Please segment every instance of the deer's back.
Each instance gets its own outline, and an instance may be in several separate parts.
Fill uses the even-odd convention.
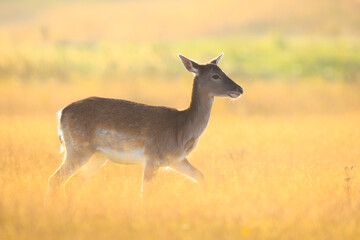
[[[178,110],[165,107],[151,106],[124,100],[94,97],[90,97],[73,103],[64,108],[61,113],[60,122],[60,127],[63,132],[65,138],[71,138],[71,142],[86,142],[89,147],[97,148],[99,144],[106,144],[107,141],[112,144],[121,141],[121,139],[129,144],[133,138],[135,144],[148,144],[152,142],[164,143],[168,141],[171,135],[176,140],[177,123],[181,117]],[[108,138],[117,135],[117,140]]]

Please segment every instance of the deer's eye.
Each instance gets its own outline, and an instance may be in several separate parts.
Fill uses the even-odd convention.
[[[217,74],[216,74],[212,76],[213,79],[218,80],[220,79],[220,76]]]

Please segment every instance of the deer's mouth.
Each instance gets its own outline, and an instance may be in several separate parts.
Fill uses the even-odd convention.
[[[232,98],[238,98],[241,94],[241,92],[235,91],[230,91],[229,93],[228,91],[228,96],[230,96]]]

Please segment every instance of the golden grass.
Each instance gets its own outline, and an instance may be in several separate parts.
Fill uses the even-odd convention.
[[[95,82],[66,85],[51,83],[23,85],[5,83],[0,86],[0,187],[0,239],[356,239],[360,234],[360,191],[359,165],[360,155],[359,98],[356,85],[334,83],[302,84],[298,85],[254,82],[242,84],[246,94],[239,100],[234,102],[222,99],[216,100],[209,126],[200,140],[197,149],[190,156],[189,160],[206,174],[206,184],[200,187],[177,173],[161,171],[152,184],[153,195],[145,201],[139,198],[142,167],[107,164],[66,204],[54,204],[47,210],[43,205],[43,198],[46,191],[48,176],[57,168],[61,161],[56,126],[56,111],[73,100],[90,95],[98,95],[124,98],[185,109],[190,98],[191,81],[150,84],[141,81],[133,83],[103,83]],[[358,165],[350,171],[349,192],[345,188],[345,174],[344,167]],[[71,191],[76,185],[76,178],[68,184]]]

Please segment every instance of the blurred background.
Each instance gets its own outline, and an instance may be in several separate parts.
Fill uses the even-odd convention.
[[[358,83],[360,76],[360,43],[359,39],[360,27],[360,3],[356,0],[337,1],[333,0],[303,1],[296,0],[248,1],[173,1],[169,0],[103,1],[40,1],[32,0],[14,1],[0,1],[0,84],[9,83],[27,84],[32,83],[42,84],[51,82],[72,84],[78,82],[108,86],[114,83],[167,81],[175,82],[191,77],[182,67],[177,57],[179,53],[204,63],[224,51],[224,71],[237,82],[278,81],[285,83],[313,82],[318,80],[354,83]],[[52,98],[44,93],[42,98]]]
[[[268,80],[280,78],[286,81],[319,77],[328,80],[359,81],[359,64],[360,2],[355,0],[337,1],[333,0],[303,1],[296,0],[248,1],[174,1],[168,0],[138,1],[70,1],[2,0],[0,7],[1,81],[11,80],[28,81],[45,81],[53,79],[60,81],[73,81],[79,78],[95,78],[120,80],[131,77],[151,77],[175,79],[185,72],[179,66],[176,54],[180,53],[201,61],[206,61],[222,52],[226,53],[227,69],[234,77],[245,79],[261,79]]]
[[[246,1],[239,0],[213,1],[131,0],[109,1],[72,1],[2,0],[0,4],[0,83],[3,101],[12,102],[1,108],[16,108],[15,103],[20,101],[15,95],[16,90],[39,102],[40,108],[46,108],[60,90],[64,101],[51,107],[52,112],[71,100],[92,94],[120,97],[125,94],[120,91],[139,93],[142,97],[134,96],[135,100],[144,100],[157,105],[156,96],[150,95],[149,100],[140,88],[155,85],[182,84],[187,88],[191,88],[191,76],[182,66],[176,54],[180,53],[199,62],[206,62],[224,52],[224,57],[220,65],[227,74],[236,81],[253,92],[245,102],[244,113],[263,112],[292,112],[293,105],[285,107],[282,99],[292,96],[295,105],[301,104],[308,111],[323,109],[331,94],[345,102],[344,107],[358,103],[359,98],[347,99],[354,86],[358,90],[360,74],[360,3],[356,0],[337,1],[333,0],[303,1],[298,0]],[[324,100],[318,97],[325,87],[318,82],[334,82],[332,90],[326,91]],[[79,86],[83,90],[69,93],[69,89],[62,91],[59,85]],[[343,97],[336,89],[344,88],[344,82],[352,85]],[[288,93],[299,86],[303,87],[303,92]],[[188,98],[175,106],[186,106]],[[308,105],[303,101],[307,91],[309,98]],[[258,102],[259,96],[265,96],[266,101]],[[270,97],[274,106],[267,106],[268,102]],[[256,82],[258,87],[252,89]]]

